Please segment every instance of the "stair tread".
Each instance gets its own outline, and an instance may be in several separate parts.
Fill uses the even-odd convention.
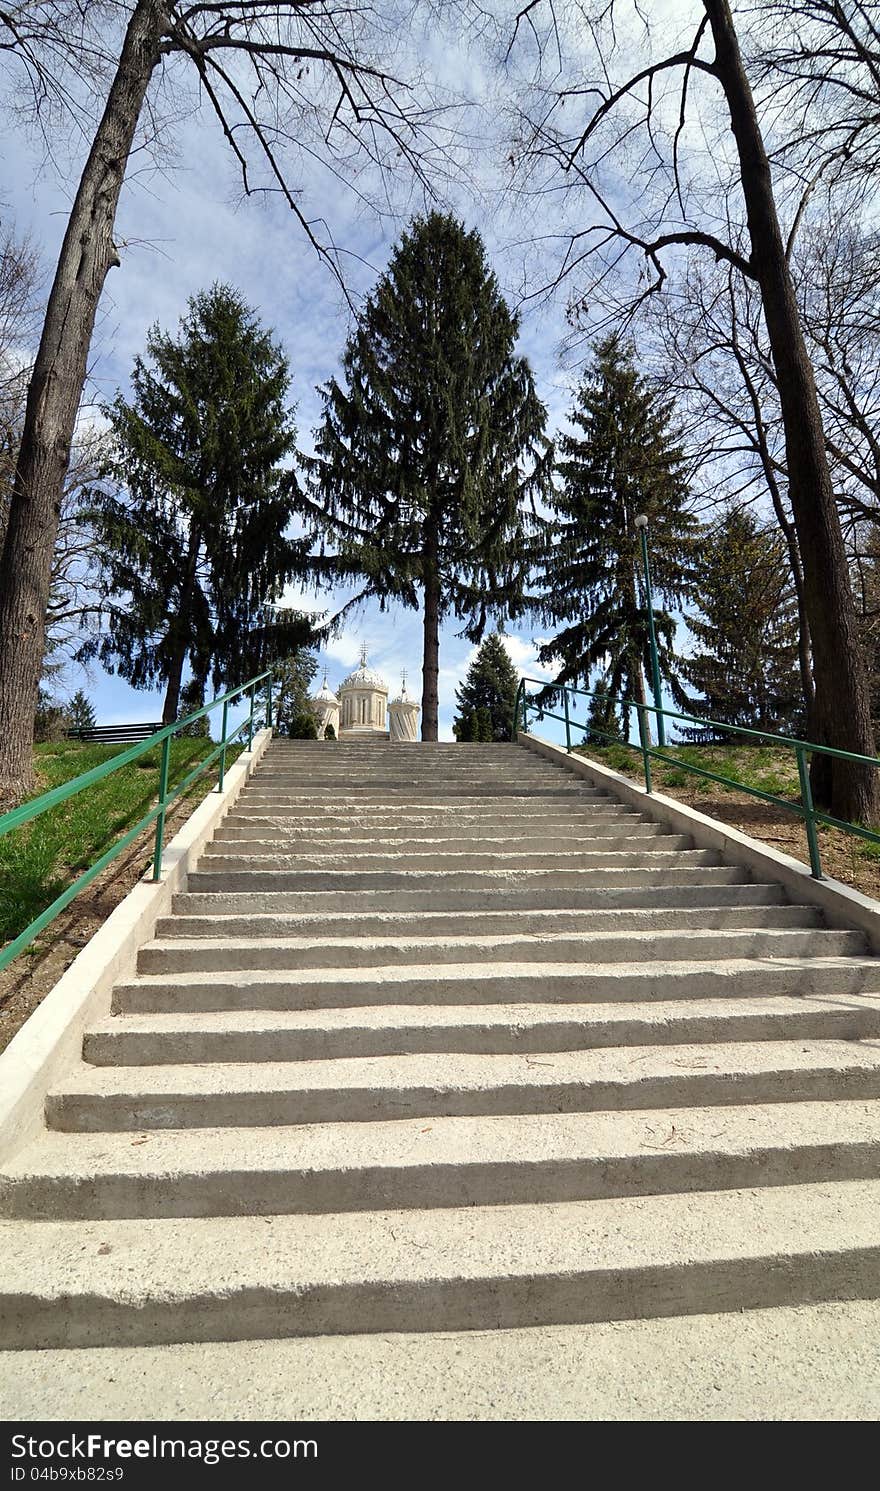
[[[880,989],[880,960],[867,956],[814,955],[807,957],[739,958],[684,961],[675,959],[651,959],[641,962],[603,964],[599,961],[500,963],[424,965],[336,968],[317,967],[306,970],[309,983],[375,983],[379,974],[383,983],[406,982],[421,974],[451,982],[522,976],[552,978],[601,976],[622,984],[635,977],[649,980],[657,975],[690,980],[711,974],[732,985],[745,971],[773,971],[808,972],[811,968],[839,974],[848,987],[844,992],[874,992]],[[143,973],[116,986],[124,988],[168,982],[170,976],[179,986],[234,979],[239,986],[279,981],[279,969],[211,969],[168,973]],[[294,988],[299,981],[293,970],[284,970],[284,981]]]
[[[107,1298],[134,1312],[155,1301],[174,1302],[203,1297],[219,1300],[225,1309],[250,1290],[266,1290],[276,1303],[285,1294],[368,1284],[390,1287],[411,1283],[425,1286],[437,1280],[508,1280],[566,1276],[573,1280],[653,1268],[676,1271],[714,1262],[880,1252],[880,1181],[853,1181],[568,1203],[282,1216],[261,1224],[256,1245],[253,1217],[112,1220],[32,1223],[0,1222],[0,1247],[5,1258],[0,1298],[11,1319],[19,1299],[31,1296],[51,1303],[57,1311],[81,1295],[91,1304]]]
[[[456,1029],[470,1025],[478,1028],[523,1029],[546,1025],[583,1025],[587,1036],[592,1026],[642,1023],[659,1029],[680,1019],[730,1021],[747,1016],[785,1016],[805,1013],[860,1016],[880,1020],[880,994],[726,998],[720,1010],[718,999],[660,1000],[651,1002],[603,1003],[556,1005],[544,1002],[501,1003],[490,1005],[397,1005],[361,1006],[357,1010],[333,1008],[298,1011],[252,1010],[126,1014],[91,1023],[88,1034],[203,1032],[240,1032],[337,1030],[346,1032],[411,1028]]]
[[[307,1061],[186,1064],[130,1067],[82,1065],[53,1086],[50,1099],[73,1095],[130,1095],[136,1098],[181,1093],[209,1094],[393,1088],[400,1091],[430,1089],[433,1093],[479,1091],[499,1087],[567,1086],[588,1083],[637,1083],[680,1073],[715,1072],[736,1076],[762,1072],[803,1073],[820,1068],[839,1072],[880,1070],[880,1042],[833,1038],[751,1043],[720,1043],[612,1048],[532,1054],[425,1053]]]
[[[315,1171],[377,1166],[389,1169],[521,1162],[524,1166],[563,1160],[633,1157],[666,1151],[681,1155],[725,1155],[784,1150],[793,1153],[829,1145],[875,1146],[880,1167],[880,1100],[829,1101],[569,1113],[448,1117],[341,1123],[159,1130],[140,1137],[147,1142],[133,1142],[129,1133],[70,1133],[50,1131],[0,1168],[0,1186],[34,1177],[126,1175],[163,1178],[207,1171]]]

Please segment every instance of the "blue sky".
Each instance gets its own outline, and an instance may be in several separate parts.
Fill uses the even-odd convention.
[[[217,280],[236,286],[280,339],[291,361],[301,448],[308,450],[320,407],[315,388],[333,374],[350,324],[350,313],[335,282],[279,199],[241,201],[227,150],[211,122],[190,109],[174,129],[174,161],[159,173],[143,153],[135,156],[116,225],[122,264],[109,275],[91,358],[91,394],[97,403],[126,386],[132,362],[152,322],[174,329],[190,295]],[[459,186],[445,201],[482,232],[504,291],[517,304],[524,282],[524,242],[535,230],[506,195],[499,153],[504,128],[478,53],[454,38],[433,35],[428,43],[428,63],[479,101],[467,116],[471,150],[468,162],[469,186]],[[75,148],[53,168],[38,143],[7,133],[2,151],[4,217],[32,237],[51,274],[81,158]],[[408,215],[421,204],[402,192],[380,218],[312,166],[301,172],[306,203],[327,213],[337,242],[350,253],[351,285],[356,295],[370,288]],[[367,603],[329,645],[323,660],[334,685],[355,662],[363,640],[371,660],[395,690],[405,666],[414,693],[420,689],[421,616],[398,608],[385,613]],[[566,327],[562,301],[524,305],[521,346],[532,364],[553,431],[563,422],[573,370],[560,353]],[[101,721],[159,718],[162,693],[135,692],[94,665],[87,681],[73,668],[66,681],[70,691],[85,683]],[[475,650],[447,624],[441,636],[440,707],[441,736],[450,739],[455,690]],[[538,673],[533,634],[512,628],[508,645],[520,671]],[[311,608],[328,604],[327,598],[288,595]],[[531,285],[540,280],[542,265],[531,248]]]

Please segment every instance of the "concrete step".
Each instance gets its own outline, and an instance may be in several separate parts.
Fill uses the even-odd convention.
[[[520,833],[547,831],[576,834],[595,826],[625,824],[639,825],[650,822],[633,810],[622,807],[598,805],[572,812],[566,809],[530,814],[495,812],[487,809],[483,812],[454,813],[446,808],[414,814],[408,812],[390,819],[387,811],[337,814],[257,813],[239,812],[236,807],[223,819],[222,832],[251,836],[262,827],[280,829],[284,835],[303,835],[330,832],[344,836],[362,836],[365,831],[393,841],[424,829],[455,834],[476,829],[487,832]]]
[[[708,906],[776,906],[788,903],[780,885],[714,880],[706,884],[667,884],[578,889],[573,887],[535,890],[522,886],[504,890],[456,889],[454,883],[448,888],[423,891],[347,891],[344,904],[347,914],[410,914],[421,911],[433,914],[449,911],[496,913],[508,910],[558,911],[643,909]],[[236,894],[186,892],[173,896],[173,915],[213,916],[227,914],[290,914],[321,915],[335,914],[341,905],[336,890],[295,893],[286,891]]]
[[[855,995],[880,993],[880,970],[876,958],[745,959],[720,962],[712,957],[691,962],[595,963],[450,964],[446,966],[348,969],[318,968],[299,973],[267,971],[203,972],[145,975],[117,984],[113,995],[114,1013],[163,1013],[194,1011],[339,1009],[380,1005],[452,1005],[525,1003],[541,1000],[549,1004],[607,1003],[815,995]]]
[[[308,835],[283,833],[277,829],[259,829],[251,834],[219,832],[207,846],[208,855],[283,856],[293,852],[311,856],[326,854],[353,856],[373,855],[378,851],[403,857],[430,854],[438,858],[450,854],[485,853],[528,854],[578,850],[581,846],[617,848],[692,848],[691,836],[664,833],[662,826],[618,821],[551,833],[545,831],[500,833],[495,829],[454,833],[448,828],[399,834],[392,840],[380,835],[337,835],[330,831],[314,831]]]
[[[691,836],[667,834],[639,825],[623,825],[604,832],[589,831],[573,835],[498,837],[489,834],[469,835],[459,838],[421,835],[387,844],[375,837],[338,841],[328,834],[302,842],[288,838],[219,838],[207,844],[207,857],[247,861],[256,859],[286,862],[293,856],[311,863],[327,859],[351,861],[355,865],[379,861],[380,865],[394,861],[435,863],[440,868],[449,856],[458,862],[490,856],[506,859],[526,858],[530,864],[539,857],[599,852],[637,852],[643,847],[651,853],[693,848]]]
[[[113,1220],[0,1224],[4,1268],[0,1294],[0,1346],[23,1348],[274,1338],[293,1335],[446,1330],[479,1330],[758,1308],[826,1300],[875,1298],[880,1292],[880,1182],[860,1180],[563,1203],[280,1216],[260,1224],[257,1246],[254,1217]]]
[[[825,926],[818,909],[798,905],[758,906],[748,905],[656,908],[541,910],[478,910],[439,912],[409,911],[372,914],[366,912],[308,913],[246,913],[216,912],[211,915],[185,915],[178,913],[158,920],[155,938],[233,938],[350,937],[427,937],[463,935],[528,935],[613,930],[718,930],[747,927],[774,928],[804,928]]]
[[[632,1048],[519,1055],[423,1054],[321,1061],[80,1068],[60,1082],[47,1096],[46,1117],[49,1127],[69,1131],[137,1131],[161,1128],[288,1125],[476,1115],[535,1113],[880,1098],[880,1045],[875,1041],[815,1040]]]
[[[667,840],[653,840],[650,848],[619,849],[600,845],[547,852],[527,853],[481,852],[479,846],[466,853],[435,854],[430,852],[409,855],[401,869],[401,856],[395,853],[348,854],[343,850],[319,854],[277,853],[266,866],[262,857],[243,853],[203,855],[199,863],[209,873],[261,873],[278,877],[286,873],[387,872],[396,876],[410,872],[430,874],[449,873],[458,875],[481,870],[510,870],[527,874],[541,870],[599,869],[603,874],[616,868],[643,869],[676,865],[699,866],[716,863],[719,857],[716,851],[680,847],[662,848]]]
[[[880,999],[869,996],[781,996],[777,997],[674,1000],[622,1004],[382,1005],[351,1010],[280,1011],[251,1009],[203,1013],[133,1014],[110,1017],[86,1030],[82,1055],[92,1065],[147,1065],[276,1061],[303,1061],[433,1052],[508,1054],[634,1046],[830,1038],[848,1040],[880,1035]]]
[[[290,830],[350,831],[357,827],[378,834],[396,828],[405,831],[423,827],[488,828],[495,826],[525,830],[550,826],[556,829],[577,831],[583,826],[603,822],[624,822],[639,823],[647,821],[632,809],[604,803],[577,804],[572,807],[550,804],[544,812],[531,803],[527,811],[520,812],[517,807],[484,805],[482,809],[472,806],[466,811],[458,811],[450,804],[423,805],[390,813],[388,808],[364,807],[356,811],[349,807],[343,811],[328,807],[323,813],[289,806],[248,808],[246,804],[233,807],[223,824],[248,827],[266,822]]]
[[[150,1217],[268,1215],[547,1203],[837,1181],[880,1180],[880,1102],[775,1103],[724,1109],[696,1107],[616,1113],[537,1114],[511,1118],[435,1118],[429,1126],[419,1120],[266,1128],[183,1129],[154,1133],[135,1146],[127,1136],[51,1133],[0,1171],[0,1216],[31,1220]]]
[[[341,869],[318,871],[253,869],[221,872],[212,860],[210,871],[198,869],[189,875],[187,885],[192,891],[217,893],[330,891],[347,897],[351,891],[399,892],[458,891],[514,891],[527,888],[537,894],[550,889],[583,889],[591,888],[615,894],[619,888],[659,886],[676,887],[743,883],[747,877],[742,868],[714,863],[719,857],[712,851],[693,851],[676,855],[671,861],[646,867],[641,856],[636,866],[613,864],[588,869],[542,870],[536,868],[430,871],[411,869],[354,871]]]
[[[148,943],[139,952],[137,967],[143,973],[276,969],[295,971],[321,967],[333,969],[386,968],[415,965],[435,968],[439,965],[598,962],[705,959],[844,956],[865,953],[865,940],[861,933],[817,928],[747,928],[705,932],[701,930],[637,930],[521,936],[505,933],[492,936],[336,938],[277,937],[269,943],[259,938],[176,938]]]

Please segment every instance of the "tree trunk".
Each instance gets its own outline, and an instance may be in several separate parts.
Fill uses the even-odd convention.
[[[751,246],[751,264],[757,277],[776,373],[785,437],[790,498],[803,569],[804,599],[812,647],[815,696],[813,726],[819,742],[866,755],[875,755],[867,676],[861,651],[845,551],[827,458],[813,371],[806,346],[776,209],[769,163],[727,0],[703,0],[716,47],[715,69],[724,91],[737,147]],[[875,768],[815,757],[814,783],[835,815],[864,822],[876,822],[880,803]]]
[[[438,737],[439,624],[440,598],[438,551],[438,534],[435,520],[429,520],[425,538],[423,570],[424,597],[422,726],[421,737],[424,742],[436,742]]]
[[[201,541],[201,533],[193,522],[190,529],[185,571],[181,584],[180,599],[176,616],[169,630],[171,642],[169,667],[162,719],[163,725],[173,723],[178,717],[183,668],[190,643],[188,625]]]
[[[16,801],[33,787],[33,718],[43,661],[52,556],[77,413],[83,389],[97,306],[109,269],[119,262],[113,239],[115,215],[134,134],[153,69],[158,61],[160,40],[167,17],[159,0],[139,0],[131,17],[113,84],[77,191],[60,254],[29,390],[0,570],[0,801]]]

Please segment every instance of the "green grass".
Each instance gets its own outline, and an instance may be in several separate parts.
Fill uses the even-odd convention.
[[[14,938],[76,878],[148,811],[157,798],[160,747],[156,747],[82,793],[0,839],[0,942]],[[129,748],[125,745],[101,745],[64,741],[35,747],[38,795],[66,782]],[[181,738],[172,742],[169,785],[173,787],[216,747],[214,742],[204,738]],[[186,793],[203,795],[216,782],[217,762]],[[242,747],[229,746],[226,760],[231,763]]]
[[[729,779],[726,786],[672,765],[652,759],[653,784],[659,789],[689,790],[703,794],[733,792],[746,788],[753,788],[790,801],[799,801],[800,792],[797,762],[793,752],[772,746],[670,745],[662,751],[676,763],[702,768]],[[620,744],[601,748],[585,747],[582,753],[594,756],[615,770],[638,779],[644,778],[640,751]]]

